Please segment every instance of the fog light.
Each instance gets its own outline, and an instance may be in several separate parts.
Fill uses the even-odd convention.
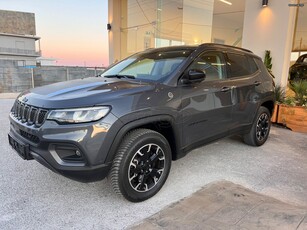
[[[84,160],[85,160],[81,151],[77,147],[73,145],[67,144],[60,145],[56,144],[51,146],[51,149],[53,149],[57,155],[62,161],[67,162],[84,162]]]

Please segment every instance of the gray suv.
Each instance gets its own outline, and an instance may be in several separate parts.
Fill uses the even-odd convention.
[[[199,46],[183,46],[151,49],[135,54],[112,66],[99,76],[54,84],[29,90],[19,95],[9,115],[10,121],[9,143],[24,160],[34,159],[53,171],[75,180],[86,182],[99,180],[108,177],[115,191],[131,201],[136,202],[145,200],[156,194],[164,184],[170,171],[172,160],[176,160],[184,156],[191,150],[208,143],[230,135],[242,135],[245,143],[254,146],[259,146],[265,143],[268,137],[271,123],[270,119],[274,105],[274,81],[264,66],[261,59],[248,50],[218,44],[203,44]]]

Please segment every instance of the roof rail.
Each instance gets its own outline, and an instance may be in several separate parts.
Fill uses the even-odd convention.
[[[204,43],[199,46],[213,46],[222,47],[236,49],[247,52],[252,53],[253,53],[252,51],[244,48],[232,46],[231,45],[227,45],[214,43]]]

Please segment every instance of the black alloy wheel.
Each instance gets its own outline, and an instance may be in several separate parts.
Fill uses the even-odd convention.
[[[143,146],[135,153],[130,162],[128,173],[128,177],[130,185],[135,191],[140,192],[146,192],[154,188],[158,183],[160,179],[164,172],[165,164],[165,156],[163,151],[161,147],[156,144],[147,144]]]
[[[270,112],[267,107],[261,106],[258,110],[254,123],[252,125],[251,129],[248,133],[243,136],[244,140],[245,143],[252,146],[260,146],[264,144],[268,138],[270,130],[271,124],[271,116]]]
[[[266,113],[262,113],[258,119],[256,129],[256,137],[260,143],[262,141],[266,138],[267,138],[269,129],[269,123],[270,123],[268,115]]]
[[[109,176],[112,186],[115,192],[123,196],[130,201],[135,202],[143,201],[155,195],[163,186],[168,176],[171,166],[171,161],[172,159],[170,146],[166,138],[158,132],[147,129],[137,129],[128,133],[124,138],[117,152],[110,171]]]

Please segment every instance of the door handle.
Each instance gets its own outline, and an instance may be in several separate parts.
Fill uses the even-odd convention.
[[[259,86],[262,82],[259,81],[255,81],[254,84],[255,86]]]
[[[219,91],[223,92],[227,92],[232,88],[228,87],[224,87]]]

